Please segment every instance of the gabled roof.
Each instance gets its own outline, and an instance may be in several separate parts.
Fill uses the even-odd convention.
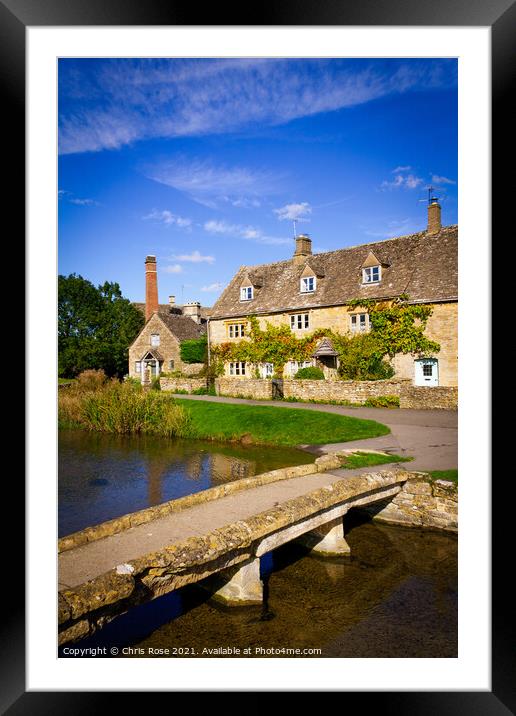
[[[324,356],[338,356],[338,354],[335,350],[331,341],[326,336],[318,345],[316,349],[311,355],[315,357]]]
[[[433,302],[457,300],[458,288],[457,249],[458,229],[455,225],[442,228],[438,234],[431,236],[426,231],[378,242],[312,255],[296,266],[293,259],[250,267],[242,266],[211,310],[211,318],[232,317],[345,304],[352,300],[362,298],[371,299],[392,298],[407,293],[411,302]],[[382,264],[382,280],[378,284],[362,285],[362,267],[371,252]],[[240,302],[240,286],[243,278],[250,273],[263,277],[263,285],[255,288],[253,300]],[[300,292],[300,278],[307,263],[318,276],[316,292],[304,294]]]
[[[164,314],[158,313],[158,315],[166,326],[179,341],[197,339],[206,333],[206,325],[198,324],[188,316],[177,315],[173,314]]]

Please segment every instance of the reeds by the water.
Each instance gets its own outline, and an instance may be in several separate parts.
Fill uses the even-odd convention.
[[[157,391],[144,391],[140,386],[133,383],[120,383],[116,380],[108,381],[102,376],[95,377],[90,375],[71,386],[59,391],[58,402],[59,427],[79,427],[102,432],[125,434],[143,433],[167,437],[177,436],[182,437],[188,436],[190,425],[190,417],[188,412],[171,398]]]

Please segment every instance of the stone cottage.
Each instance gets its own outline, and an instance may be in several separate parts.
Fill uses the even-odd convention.
[[[457,253],[458,229],[456,225],[441,226],[441,208],[437,199],[431,198],[428,207],[428,224],[425,230],[414,234],[313,255],[309,236],[303,235],[296,236],[294,256],[288,260],[254,266],[242,266],[213,307],[209,321],[208,333],[210,344],[214,345],[241,340],[246,334],[248,316],[255,315],[263,329],[267,321],[275,326],[287,324],[299,338],[319,329],[327,328],[341,334],[370,331],[368,312],[362,308],[349,306],[349,302],[358,299],[395,299],[402,295],[408,295],[409,303],[426,304],[433,308],[424,334],[439,343],[442,350],[434,356],[398,355],[393,359],[396,379],[410,379],[417,386],[456,386],[458,354],[457,332],[458,280]],[[328,376],[336,367],[336,354],[329,340],[323,338],[309,364],[323,365]],[[250,378],[253,371],[242,362],[231,362],[225,365],[226,376]],[[284,377],[293,376],[301,366],[291,360],[285,367]],[[272,375],[275,366],[265,363],[258,367],[263,378]]]
[[[198,364],[190,365],[182,363],[180,353],[180,343],[185,340],[197,339],[206,333],[207,318],[210,309],[202,307],[199,302],[191,302],[181,306],[176,305],[174,296],[170,296],[168,304],[158,304],[157,265],[156,256],[147,256],[145,260],[146,292],[146,304],[136,303],[136,307],[145,312],[146,321],[144,327],[129,348],[129,376],[139,379],[143,382],[149,381],[160,374],[175,371],[187,372],[198,371],[202,366]]]

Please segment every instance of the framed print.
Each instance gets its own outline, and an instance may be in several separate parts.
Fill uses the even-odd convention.
[[[141,4],[1,1],[2,73],[11,151],[7,206],[20,204],[25,170],[27,256],[27,495],[17,482],[8,493],[13,508],[26,502],[26,612],[18,577],[3,632],[2,707],[6,713],[92,713],[112,691],[342,691],[375,705],[385,701],[398,713],[508,713],[514,707],[509,634],[510,598],[502,583],[504,553],[500,487],[491,484],[490,389],[490,239],[510,209],[509,187],[497,172],[513,141],[505,99],[514,85],[514,4],[508,1],[473,8],[461,2],[406,6],[399,2],[342,7],[335,3],[250,9],[246,19],[207,9],[200,24],[184,5]],[[458,510],[458,591],[456,565],[457,543],[437,531],[421,537],[418,555],[408,527],[379,526],[374,535],[357,525],[351,547],[332,530],[350,517],[336,496],[350,452],[337,465],[320,446],[354,440],[387,456],[380,481],[367,489],[359,470],[353,499],[377,518],[392,516],[391,497],[403,488],[389,481],[394,457],[417,481],[433,467],[435,480],[405,497],[417,513],[428,489],[432,527],[457,528],[448,511],[457,470],[445,461],[458,450],[462,482]],[[290,523],[276,501],[214,521],[210,545],[190,541],[177,560],[180,579],[166,584],[170,541],[157,542],[154,522],[226,497],[242,498],[244,482],[297,466],[307,480],[326,470],[339,470],[332,497],[307,509],[304,491],[289,494]],[[174,394],[175,432],[112,436],[89,427],[59,446],[60,473],[69,455],[75,482],[60,480],[57,513],[57,425],[66,392],[68,417],[86,412],[72,385],[86,371],[104,387],[88,394],[90,410],[103,391],[131,391],[167,411],[167,389]],[[414,322],[403,324],[410,346],[392,342],[366,376],[344,371],[343,324],[348,341],[367,343],[386,317],[398,321],[399,303]],[[58,286],[83,322],[94,311],[110,312],[101,350],[92,338],[81,355],[75,325],[61,342]],[[283,551],[280,606],[266,556],[302,535],[339,551],[336,559],[309,558],[310,567]],[[319,416],[385,421],[386,430],[336,438],[314,426]],[[230,397],[244,409],[292,415],[259,442],[250,416],[239,414],[246,427],[230,427]],[[332,382],[389,384],[381,396],[336,393]],[[443,460],[432,467],[403,436],[417,430]],[[353,585],[349,564],[364,583],[352,605],[331,600]],[[253,588],[261,592],[242,618],[227,617],[232,599],[252,601]],[[403,554],[403,576],[394,578],[385,550]],[[219,599],[215,610],[192,588],[199,580]],[[177,544],[197,538],[188,515]],[[366,571],[382,561],[381,579],[368,587]],[[205,405],[219,405],[218,424],[210,430]],[[253,520],[253,552],[245,553],[243,532]],[[24,559],[22,541],[8,536],[19,566]],[[145,559],[126,539],[148,540]],[[314,647],[314,654],[277,651],[286,647]],[[280,489],[277,476],[252,488]],[[357,626],[338,628],[355,608]],[[182,615],[179,626],[170,628],[166,613]],[[262,512],[279,526],[267,533]],[[101,540],[113,539],[108,549],[93,551]],[[19,240],[9,258],[20,263]],[[191,651],[168,653],[171,642]],[[302,444],[304,459],[287,453]],[[456,250],[458,223],[458,340]],[[116,452],[117,468],[104,472]],[[159,440],[173,434],[177,447]],[[430,393],[442,403],[423,404]]]

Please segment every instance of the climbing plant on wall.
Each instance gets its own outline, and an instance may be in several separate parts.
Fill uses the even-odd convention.
[[[391,377],[394,372],[388,360],[398,353],[416,353],[424,356],[440,351],[440,345],[424,336],[424,331],[432,309],[427,306],[407,304],[408,297],[404,296],[395,302],[353,301],[349,305],[353,307],[362,307],[368,311],[372,328],[371,333],[354,335],[336,333],[330,329],[319,329],[304,337],[298,339],[288,325],[274,326],[267,321],[263,330],[256,316],[249,316],[246,336],[242,341],[221,344],[212,348],[213,360],[221,364],[231,361],[245,361],[255,365],[268,362],[273,364],[276,376],[282,376],[284,367],[288,360],[301,361],[310,360],[320,339],[326,337],[330,338],[339,357],[339,373],[342,378],[367,380]]]

